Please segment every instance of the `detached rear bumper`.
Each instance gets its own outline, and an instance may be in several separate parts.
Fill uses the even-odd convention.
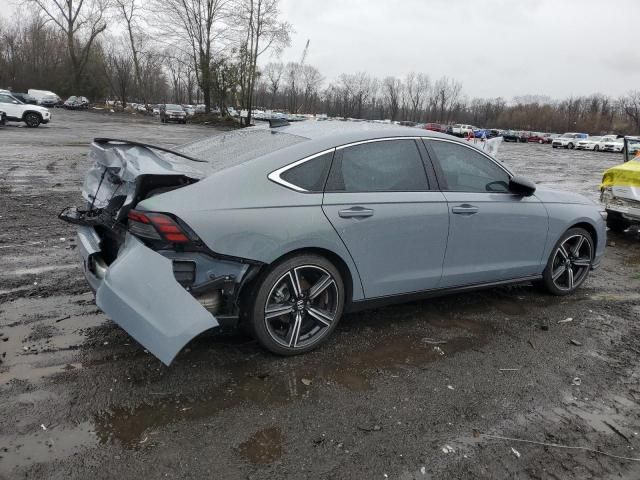
[[[99,245],[100,239],[92,227],[82,226],[78,232],[78,243],[85,275],[89,284],[96,294],[96,303],[105,313],[142,345],[168,366],[181,349],[192,339],[204,331],[219,326],[218,320],[175,280],[171,260],[150,249],[133,236],[127,235],[126,240],[115,261],[108,268],[101,258]]]

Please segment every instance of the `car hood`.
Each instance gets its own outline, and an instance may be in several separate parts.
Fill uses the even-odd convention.
[[[42,113],[49,113],[49,109],[47,109],[47,108],[35,105],[31,105],[28,107],[32,110],[35,110]]]
[[[593,201],[580,194],[566,191],[542,187],[536,187],[535,196],[544,203],[580,204],[585,205],[596,205]]]

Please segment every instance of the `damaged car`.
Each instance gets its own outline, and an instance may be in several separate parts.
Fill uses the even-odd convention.
[[[227,324],[246,325],[263,347],[281,356],[308,352],[325,342],[345,312],[438,295],[519,282],[535,282],[554,295],[572,294],[600,262],[606,244],[606,228],[598,206],[581,195],[539,188],[475,146],[440,133],[390,125],[306,121],[295,125],[279,119],[266,128],[252,127],[200,140],[174,150],[127,140],[95,139],[88,156],[93,162],[83,186],[84,206],[67,208],[59,217],[78,226],[78,243],[85,275],[95,293],[97,306],[165,364],[170,364],[180,350],[202,332]]]

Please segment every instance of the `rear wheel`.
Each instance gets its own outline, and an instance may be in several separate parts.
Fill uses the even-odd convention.
[[[574,149],[574,144],[572,143],[570,143],[566,146],[570,149]]]
[[[314,349],[324,342],[335,328],[341,316],[344,303],[344,284],[338,271],[332,263],[320,256],[308,254],[301,254],[288,259],[275,266],[258,281],[251,310],[250,327],[255,337],[262,346],[273,353],[289,356],[304,353]]]
[[[612,231],[618,233],[622,233],[630,227],[630,222],[625,219],[621,214],[617,212],[607,211],[607,227]]]
[[[571,294],[584,283],[590,273],[594,250],[592,236],[583,228],[571,228],[558,241],[553,249],[543,274],[542,284],[547,291],[555,295],[562,296]]]
[[[28,128],[35,128],[39,126],[41,122],[41,117],[36,113],[28,113],[24,116],[24,120]]]
[[[599,151],[599,146],[597,145],[594,146],[594,151],[597,151],[595,152]]]

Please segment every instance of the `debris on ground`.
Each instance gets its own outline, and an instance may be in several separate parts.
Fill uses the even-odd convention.
[[[562,324],[560,323],[568,323],[573,321],[573,319],[572,317],[568,317],[562,320],[560,320],[556,323]]]
[[[520,368],[500,368],[499,371],[502,372],[516,371],[520,371]]]
[[[433,349],[435,351],[440,355],[445,355],[445,353],[440,347],[436,346],[434,346]]]
[[[451,453],[455,453],[455,450],[449,445],[445,445],[442,449],[443,453],[447,454]]]
[[[301,381],[305,386],[310,386],[312,384],[312,380],[306,378],[302,378]]]
[[[579,377],[575,377],[572,381],[572,385],[576,386],[580,386],[581,384],[581,379]]]
[[[443,340],[439,340],[426,337],[422,339],[422,342],[425,343],[434,345],[447,344],[447,341]]]
[[[577,340],[573,339],[570,339],[569,343],[576,346],[582,346],[583,344]]]
[[[517,458],[520,458],[521,456],[520,452],[514,448],[512,446],[511,451]]]

